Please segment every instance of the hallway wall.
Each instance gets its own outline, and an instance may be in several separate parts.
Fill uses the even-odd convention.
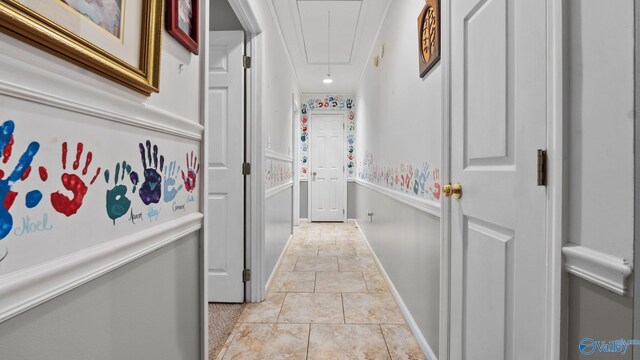
[[[255,12],[262,29],[261,35],[263,63],[262,68],[262,116],[264,159],[265,203],[264,207],[265,221],[265,252],[266,273],[263,279],[265,285],[272,273],[275,265],[292,232],[293,162],[293,110],[292,97],[299,99],[300,95],[297,83],[297,78],[275,20],[273,10],[269,1],[255,0],[249,2]]]
[[[113,187],[115,163],[126,159],[138,172],[142,167],[138,144],[148,139],[159,139],[159,153],[167,156],[166,167],[174,159],[186,170],[184,146],[190,146],[198,156],[203,134],[200,96],[202,57],[193,55],[163,29],[160,77],[160,93],[147,97],[6,35],[0,33],[0,121],[15,120],[17,129],[30,136],[48,130],[40,149],[42,158],[55,163],[56,167],[49,167],[49,178],[45,185],[37,185],[43,191],[55,186],[66,192],[61,184],[60,143],[69,141],[69,173],[76,151],[76,142],[87,142],[85,152],[93,151],[92,174],[99,165],[102,170],[90,186],[83,205],[76,214],[62,216],[52,211],[47,190],[38,211],[47,212],[50,230],[39,234],[10,233],[0,244],[9,246],[11,259],[24,258],[32,261],[24,271],[7,274],[8,261],[0,269],[0,345],[3,358],[20,359],[103,359],[152,357],[158,359],[195,358],[200,356],[204,305],[201,291],[200,230],[202,224],[199,201],[201,182],[197,183],[195,191],[188,196],[184,187],[179,193],[179,199],[192,198],[184,215],[169,203],[158,202],[159,212],[147,212],[154,206],[144,206],[138,195],[130,195],[134,212],[112,221],[105,205],[105,192]],[[16,155],[9,164],[2,164],[3,170],[15,165],[30,138],[16,138]],[[14,209],[23,209],[26,186],[18,189],[20,193]],[[36,165],[29,181],[40,181]],[[15,225],[24,226],[23,219],[15,214]],[[111,172],[110,182],[103,176],[108,168]],[[206,23],[206,11],[202,11],[200,22]],[[204,40],[207,29],[203,29],[200,38]],[[126,148],[128,158],[120,158]],[[135,223],[128,218],[136,214]],[[201,9],[208,9],[203,1]]]
[[[411,0],[392,3],[371,57],[381,56],[378,68],[370,61],[365,69],[356,97],[358,125],[356,131],[356,152],[357,168],[355,194],[350,196],[354,204],[354,215],[433,352],[437,355],[439,346],[439,258],[440,238],[439,234],[440,182],[439,167],[441,154],[442,80],[441,64],[437,64],[422,80],[419,75],[416,21],[425,1]],[[367,215],[369,211],[374,213],[372,223]]]
[[[567,225],[565,229],[565,239],[579,250],[593,252],[592,259],[612,257],[609,261],[621,264],[626,260],[633,266],[634,242],[634,177],[634,75],[634,0],[622,0],[609,3],[604,8],[595,0],[571,0],[566,2],[565,35],[566,136],[565,143],[568,176],[565,195]],[[573,273],[567,274],[567,305],[568,359],[607,358],[603,354],[581,355],[577,346],[582,338],[589,337],[595,340],[633,339],[633,296],[632,275],[627,278],[628,293],[620,296]],[[609,358],[630,359],[637,348],[622,356],[616,354]],[[581,265],[600,270],[597,260]],[[591,26],[595,22],[607,30],[606,35]],[[577,264],[573,258],[565,253],[566,264]],[[594,276],[601,276],[604,272],[594,270]]]

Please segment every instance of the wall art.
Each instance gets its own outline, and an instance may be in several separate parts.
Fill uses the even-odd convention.
[[[418,48],[419,52],[418,57],[420,77],[424,77],[435,64],[440,60],[441,54],[441,29],[440,6],[440,0],[426,0],[426,4],[418,17]]]
[[[38,1],[30,0],[2,0],[0,4],[0,31],[36,46],[59,57],[74,63],[146,95],[159,91],[163,0],[103,0],[99,1],[71,0]]]
[[[199,53],[199,13],[198,0],[169,0],[167,11],[167,31],[174,37],[186,48],[196,55]]]
[[[292,182],[293,175],[292,168],[292,163],[288,161],[267,158],[265,166],[265,188],[266,190],[282,185]]]

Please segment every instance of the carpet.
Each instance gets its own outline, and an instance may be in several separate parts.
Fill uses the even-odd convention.
[[[244,304],[210,303],[209,304],[208,322],[209,338],[209,360],[215,360],[235,326],[244,308]]]

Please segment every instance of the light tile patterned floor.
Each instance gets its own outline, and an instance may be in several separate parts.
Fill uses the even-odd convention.
[[[303,223],[295,229],[293,239],[282,262],[265,301],[259,304],[248,304],[218,357],[219,360],[236,359],[258,360],[287,359],[350,359],[389,359],[393,360],[410,359],[425,359],[414,337],[406,324],[388,287],[358,230],[353,222],[343,223]]]

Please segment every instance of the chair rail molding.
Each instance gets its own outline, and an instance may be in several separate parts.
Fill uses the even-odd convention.
[[[395,200],[437,217],[441,215],[440,203],[432,200],[422,199],[396,191],[388,189],[384,187],[364,181],[360,179],[355,179],[354,182],[364,187],[381,193]]]
[[[610,255],[584,246],[570,243],[562,248],[562,252],[565,257],[564,267],[567,272],[600,286],[619,295],[626,295],[628,290],[627,279],[632,273],[633,268],[629,260]]]
[[[281,185],[276,186],[265,191],[265,198],[267,199],[274,196],[283,191],[293,187],[293,181],[290,181],[286,183]]]
[[[166,111],[144,104],[139,104],[118,98],[113,99],[111,108],[119,110],[117,111],[90,105],[86,103],[31,89],[0,79],[0,94],[48,106],[82,114],[101,119],[138,127],[144,129],[202,142],[204,129],[202,125]],[[97,96],[104,96],[102,92],[87,88],[82,91]]]
[[[294,160],[292,156],[281,153],[268,149],[266,150],[265,151],[265,157],[268,158],[282,161],[287,162],[291,162],[292,164]]]
[[[45,302],[133,261],[199,230],[202,226],[203,213],[193,213],[141,232],[116,239],[22,270],[0,278],[0,323]]]

